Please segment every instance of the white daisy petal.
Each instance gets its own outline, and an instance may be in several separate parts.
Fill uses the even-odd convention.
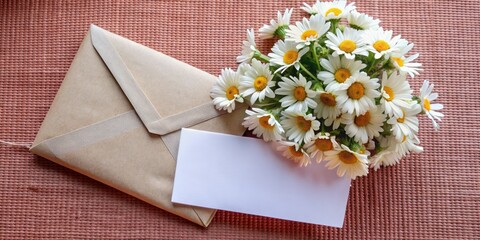
[[[407,40],[402,39],[398,36],[392,38],[393,32],[391,31],[384,31],[382,27],[378,28],[380,29],[374,30],[369,30],[363,31],[362,35],[363,41],[366,45],[367,50],[374,54],[375,59],[378,59],[384,56],[389,57],[394,52],[399,52],[403,48],[405,48],[408,44]]]
[[[341,146],[337,147],[333,150],[325,152],[324,160],[328,161],[326,165],[327,168],[332,169],[337,168],[337,175],[341,177],[346,175],[350,178],[355,179],[360,176],[364,176],[368,174],[368,155],[355,152],[351,150],[346,146],[342,144]]]
[[[345,18],[349,15],[351,11],[354,11],[356,7],[355,8],[354,3],[351,3],[347,5],[347,1],[345,0],[335,0],[331,2],[318,2],[312,6],[315,10],[312,11],[316,12],[324,17],[328,20]]]
[[[256,44],[255,41],[254,33],[253,29],[248,29],[247,32],[247,40],[243,41],[242,52],[241,50],[241,55],[237,57],[237,62],[241,63],[245,62],[249,63],[254,56],[254,55],[257,50]]]
[[[374,19],[366,14],[357,12],[358,11],[353,11],[347,16],[347,20],[350,26],[351,27],[358,30],[375,30],[379,28],[379,26],[380,20],[376,19]]]
[[[377,78],[371,78],[364,72],[360,72],[360,73],[353,75],[347,79],[344,83],[340,84],[338,88],[333,91],[333,94],[337,96],[337,103],[343,112],[351,114],[353,113],[357,116],[362,115],[370,109],[375,107],[375,98],[380,97],[380,92],[376,91],[376,90],[380,85]],[[363,104],[359,104],[360,100]]]
[[[401,117],[402,113],[401,108],[409,107],[412,99],[412,91],[408,82],[405,76],[395,72],[388,76],[385,71],[382,76],[382,89],[381,87],[382,98],[380,102],[384,107],[386,113],[390,116],[394,116]]]
[[[272,38],[275,36],[282,38],[280,31],[287,28],[289,26],[290,22],[290,18],[293,11],[293,9],[286,9],[284,14],[282,14],[279,10],[277,13],[277,20],[272,19],[269,25],[266,24],[262,26],[259,30],[259,37],[262,39],[267,39]]]
[[[332,150],[339,145],[336,141],[334,136],[330,136],[330,134],[328,133],[317,133],[319,134],[315,135],[311,141],[305,144],[305,146],[307,153],[309,153],[312,159],[316,159],[317,163],[321,162],[324,158],[325,156],[324,152]]]
[[[354,138],[358,142],[364,144],[368,143],[368,141],[374,138],[379,136],[383,129],[382,127],[386,116],[382,112],[382,108],[377,108],[375,109],[371,109],[361,115],[357,116],[353,114],[344,114],[342,118],[342,123],[346,125],[345,130],[348,136]]]
[[[282,81],[278,83],[280,87],[275,92],[276,94],[285,96],[279,101],[282,103],[282,107],[288,107],[287,110],[298,109],[302,112],[306,112],[308,108],[314,109],[318,104],[312,99],[316,96],[316,92],[310,89],[311,82],[307,82],[305,77],[300,73],[299,78],[291,76],[290,78],[282,77]]]
[[[322,80],[325,85],[327,85],[326,90],[331,91],[335,90],[339,85],[344,82],[351,76],[358,73],[367,66],[360,61],[356,61],[352,59],[349,59],[344,56],[328,56],[328,59],[321,59],[320,62],[321,66],[327,71],[320,71],[317,77]]]
[[[311,16],[310,19],[303,18],[302,22],[297,22],[296,25],[290,25],[289,29],[286,30],[286,41],[291,41],[297,43],[297,49],[301,49],[322,37],[329,29],[331,24],[330,22],[326,22],[322,16],[317,14],[318,15]]]
[[[247,65],[244,75],[240,79],[240,89],[244,97],[251,95],[250,102],[253,106],[258,99],[260,103],[267,97],[267,92],[271,92],[268,97],[272,98],[275,96],[271,88],[275,86],[276,82],[272,80],[273,76],[269,69],[269,64],[264,64],[257,60],[253,58],[251,66]]]
[[[303,149],[297,144],[293,142],[282,141],[277,144],[277,150],[281,152],[284,157],[293,161],[301,166],[306,166],[310,164],[311,162],[310,158],[306,151]]]
[[[267,55],[271,58],[269,63],[274,66],[280,67],[274,73],[285,71],[288,67],[295,66],[299,70],[299,62],[302,57],[309,50],[307,49],[297,50],[295,42],[285,42],[282,40],[278,40],[275,44],[271,50],[273,51]]]
[[[244,118],[243,126],[249,130],[253,130],[253,134],[254,134],[258,137],[263,137],[264,141],[268,142],[269,141],[279,141],[283,139],[282,135],[284,131],[282,127],[272,114],[258,108],[252,108],[252,110],[245,110],[248,116]]]
[[[402,115],[398,116],[392,116],[388,119],[387,123],[393,126],[391,130],[397,141],[401,141],[405,135],[410,136],[418,133],[418,121],[417,114],[420,113],[421,109],[420,105],[413,102],[409,108],[401,108]]]
[[[421,105],[423,110],[432,121],[433,125],[436,130],[440,128],[436,120],[441,121],[441,119],[445,116],[441,113],[436,111],[443,109],[443,105],[439,104],[433,104],[431,103],[431,99],[435,99],[439,96],[438,95],[437,93],[432,93],[433,89],[433,84],[430,85],[428,80],[425,80],[420,90],[420,95]]]
[[[235,108],[235,101],[239,102],[243,102],[243,99],[239,90],[239,81],[240,75],[236,72],[229,68],[221,70],[221,74],[217,79],[216,85],[211,89],[210,95],[213,99],[214,104],[218,110],[227,110],[230,114]]]
[[[330,32],[326,35],[328,40],[325,41],[326,46],[334,51],[333,56],[338,56],[343,55],[347,58],[353,60],[357,54],[359,55],[368,56],[367,47],[362,39],[362,36],[360,32],[352,28],[346,27],[343,32],[337,27],[336,34]]]
[[[293,141],[298,144],[305,143],[311,141],[314,135],[314,131],[319,130],[320,126],[320,122],[311,114],[307,114],[297,109],[287,110],[282,112],[282,116],[281,125],[286,129],[286,135],[288,139]]]

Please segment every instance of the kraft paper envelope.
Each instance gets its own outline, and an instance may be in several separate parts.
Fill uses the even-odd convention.
[[[180,132],[181,127],[191,127],[197,129],[240,135],[245,131],[241,125],[245,106],[240,107],[230,115],[215,109],[209,96],[210,89],[215,81],[215,77],[198,69],[151,49],[92,25],[87,35],[84,39],[40,129],[32,147],[31,152],[56,162],[174,214],[206,227],[214,216],[216,210],[171,203],[171,199]]]

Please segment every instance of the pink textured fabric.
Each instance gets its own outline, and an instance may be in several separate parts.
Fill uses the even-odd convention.
[[[479,92],[480,2],[475,0],[451,1],[420,0],[392,1],[369,0],[357,2],[358,10],[382,19],[382,25],[416,44],[414,51],[422,54],[420,60],[426,69],[421,76],[410,81],[416,92],[424,78],[431,80],[440,94],[439,102],[444,103],[446,116],[438,132],[433,131],[429,120],[422,117],[420,137],[426,152],[405,158],[399,165],[374,172],[353,182],[343,230],[333,228],[220,211],[208,229],[204,229],[49,161],[32,155],[26,149],[0,145],[0,238],[78,238],[247,239],[259,238],[292,239],[474,239],[479,237],[480,195],[480,127]],[[251,1],[131,1],[39,1],[7,0],[0,3],[0,139],[17,142],[32,142],[64,76],[90,23],[94,23],[106,29],[163,52],[216,75],[225,67],[236,67],[235,60],[248,27],[258,28],[286,7],[295,7],[294,19],[298,20],[303,14],[298,8],[303,1],[277,1],[273,0]],[[271,41],[262,45],[267,49]]]

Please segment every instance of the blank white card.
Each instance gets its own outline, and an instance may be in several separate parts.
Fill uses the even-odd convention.
[[[182,129],[173,191],[172,202],[203,207],[264,216],[295,221],[338,227],[342,227],[350,188],[350,179],[346,177],[338,177],[335,170],[329,170],[322,164],[314,163],[306,167],[300,167],[282,156],[271,144],[259,139],[222,134],[189,129]]]

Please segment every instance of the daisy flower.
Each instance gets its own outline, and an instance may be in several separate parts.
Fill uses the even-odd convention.
[[[392,64],[399,72],[403,74],[407,74],[408,73],[414,79],[415,75],[419,75],[419,71],[423,71],[423,69],[419,68],[423,65],[421,63],[417,63],[411,62],[418,58],[419,54],[418,53],[410,56],[409,57],[405,57],[406,54],[413,48],[414,44],[408,44],[407,46],[403,47],[401,47],[398,51],[392,52],[390,59],[390,60]]]
[[[441,120],[444,116],[445,115],[437,111],[443,109],[443,105],[441,104],[435,103],[437,104],[432,104],[430,103],[438,98],[438,93],[432,93],[434,85],[432,84],[430,85],[428,80],[425,80],[421,88],[420,89],[420,93],[421,105],[423,110],[432,121],[435,129],[439,129],[439,126],[436,120],[441,121]]]
[[[390,150],[384,150],[380,152],[371,157],[370,162],[371,162],[369,167],[374,168],[375,171],[379,169],[381,165],[382,166],[391,166],[397,164],[401,158],[401,156],[395,152]]]
[[[282,127],[272,114],[258,108],[252,108],[252,110],[246,110],[247,117],[244,118],[243,126],[249,130],[253,130],[253,134],[254,134],[258,137],[263,137],[264,141],[268,142],[269,141],[277,141],[282,140],[282,135],[284,131]]]
[[[243,93],[243,97],[251,95],[250,102],[253,105],[258,99],[261,103],[266,97],[270,98],[274,98],[275,94],[271,88],[275,86],[276,82],[272,80],[273,76],[269,69],[269,64],[263,64],[259,61],[253,58],[251,66],[249,65],[246,66],[246,70],[244,74],[240,79],[240,89]]]
[[[333,50],[333,56],[344,55],[349,59],[354,59],[356,54],[361,55],[368,56],[367,46],[363,42],[361,35],[359,31],[352,28],[346,27],[343,32],[339,29],[336,29],[336,34],[332,33],[333,32],[328,32],[327,37],[328,40],[325,41],[326,46]]]
[[[316,114],[317,118],[321,118],[328,119],[328,118],[333,119],[341,113],[340,109],[337,106],[335,96],[332,92],[326,91],[320,91],[318,95],[318,100],[317,107],[313,110]]]
[[[283,112],[282,111],[283,119],[280,124],[286,129],[286,135],[289,140],[293,140],[295,143],[302,144],[303,142],[307,142],[311,141],[315,134],[314,131],[319,130],[320,122],[311,114],[305,114],[304,112],[296,110],[291,111],[287,110]]]
[[[341,113],[334,118],[329,118],[325,119],[324,124],[327,126],[332,126],[332,130],[335,130],[339,128],[342,121],[342,118],[344,114]]]
[[[318,13],[318,6],[320,3],[320,1],[318,0],[313,4],[311,5],[313,6],[311,6],[304,2],[302,7],[299,7],[306,12],[311,15],[314,15]]]
[[[306,112],[310,106],[313,110],[318,104],[312,99],[316,96],[316,92],[310,89],[312,84],[311,80],[307,82],[305,77],[301,74],[299,74],[299,78],[292,76],[290,78],[282,77],[282,81],[278,82],[279,88],[275,92],[276,94],[285,96],[280,100],[282,107],[288,107],[287,110],[297,109],[301,112]]]
[[[308,155],[305,151],[304,149],[300,148],[298,144],[291,142],[283,141],[281,142],[280,142],[277,148],[278,151],[282,152],[282,155],[288,159],[293,160],[293,161],[301,166],[306,166],[311,163],[310,157]]]
[[[402,115],[398,117],[394,116],[388,119],[387,123],[392,125],[391,131],[398,141],[402,140],[403,136],[408,135],[412,135],[417,133],[419,129],[418,127],[419,123],[417,116],[417,114],[421,112],[421,106],[415,102],[408,108],[402,108]]]
[[[423,147],[422,147],[417,144],[421,143],[416,135],[410,135],[408,136],[403,136],[401,141],[396,141],[398,140],[391,141],[392,143],[389,148],[393,150],[395,152],[402,158],[404,157],[411,152],[419,153],[423,151]]]
[[[339,84],[343,83],[351,76],[359,72],[367,66],[360,61],[356,61],[353,59],[349,59],[344,56],[333,56],[329,55],[328,59],[320,59],[320,65],[327,71],[320,71],[317,77],[322,80],[325,85],[327,85],[326,89],[329,91],[336,88]]]
[[[284,14],[282,15],[280,11],[277,12],[277,21],[273,20],[275,19],[270,20],[270,25],[264,24],[259,30],[259,37],[262,39],[269,39],[274,37],[275,36],[280,37],[278,38],[283,38],[285,35],[284,30],[289,27],[290,22],[290,18],[293,11],[293,9],[286,9]]]
[[[335,0],[332,2],[319,2],[313,5],[314,8],[317,8],[317,12],[323,16],[324,16],[326,20],[337,19],[339,19],[347,17],[351,11],[355,10],[356,8],[353,3],[351,3],[347,5],[347,1],[345,0]]]
[[[239,91],[239,81],[240,75],[236,72],[229,68],[221,70],[221,75],[217,78],[217,82],[212,88],[210,95],[213,99],[214,104],[218,110],[227,110],[230,114],[235,108],[235,101],[244,102]]]
[[[310,17],[310,19],[304,18],[302,22],[296,22],[296,25],[290,25],[289,29],[286,30],[286,41],[292,41],[297,43],[297,49],[300,49],[310,45],[310,44],[318,39],[322,36],[329,30],[331,23],[329,22],[326,23],[324,18],[319,15],[315,15]]]
[[[250,66],[251,65],[245,62],[244,62],[240,64],[239,64],[237,68],[237,72],[240,76],[240,77],[244,75],[245,75],[246,72],[249,68]]]
[[[276,73],[280,71],[282,72],[291,66],[294,66],[296,70],[300,70],[300,65],[299,61],[302,57],[310,49],[306,48],[301,50],[297,50],[295,42],[289,42],[291,41],[285,42],[280,40],[271,48],[272,52],[267,55],[271,58],[270,63],[274,65],[279,65],[280,67],[274,72]]]
[[[328,161],[326,165],[327,169],[332,169],[337,168],[337,175],[341,177],[346,174],[349,178],[354,179],[359,176],[364,176],[368,174],[368,154],[360,154],[351,150],[346,146],[342,144],[341,146],[336,148],[333,150],[325,152],[325,156],[324,160]]]
[[[346,125],[345,129],[347,136],[354,138],[358,142],[363,144],[368,143],[369,140],[380,135],[380,132],[383,132],[383,123],[385,119],[385,116],[382,112],[382,108],[376,107],[378,108],[368,110],[368,111],[361,115],[357,116],[353,114],[345,114],[342,118],[342,123]]]
[[[409,108],[412,97],[412,91],[408,82],[406,79],[405,75],[402,75],[395,72],[388,76],[384,70],[382,78],[382,87],[381,91],[382,97],[380,103],[384,106],[385,112],[390,116],[394,116],[401,117],[403,113],[402,112],[402,108]]]
[[[362,36],[364,41],[367,45],[366,46],[367,49],[374,54],[375,59],[378,59],[385,55],[388,57],[391,53],[397,51],[402,47],[403,47],[407,44],[406,40],[402,39],[400,35],[396,36],[392,38],[393,33],[394,32],[390,30],[385,32],[381,26],[378,30],[369,30],[364,32]]]
[[[318,163],[322,161],[324,158],[324,152],[328,151],[333,150],[335,146],[339,146],[335,139],[335,136],[330,136],[330,134],[328,133],[318,133],[313,139],[304,146],[307,150],[306,151],[310,154],[311,158],[315,158]]]
[[[333,91],[333,94],[336,95],[336,99],[337,103],[343,112],[351,114],[354,113],[358,116],[363,114],[372,108],[376,108],[375,102],[375,98],[379,97],[380,93],[375,89],[378,89],[380,85],[377,78],[371,78],[364,72],[360,72],[360,73],[353,75],[349,78],[342,84],[338,88]]]
[[[374,19],[370,16],[366,14],[357,12],[358,11],[353,11],[347,16],[347,20],[351,28],[353,28],[359,30],[375,30],[379,28],[379,26],[380,20],[376,19]]]
[[[244,43],[243,44],[242,48],[241,55],[237,57],[237,62],[240,63],[245,62],[249,63],[254,56],[257,51],[258,51],[256,45],[255,40],[254,33],[253,29],[247,29],[247,40],[242,42]]]

